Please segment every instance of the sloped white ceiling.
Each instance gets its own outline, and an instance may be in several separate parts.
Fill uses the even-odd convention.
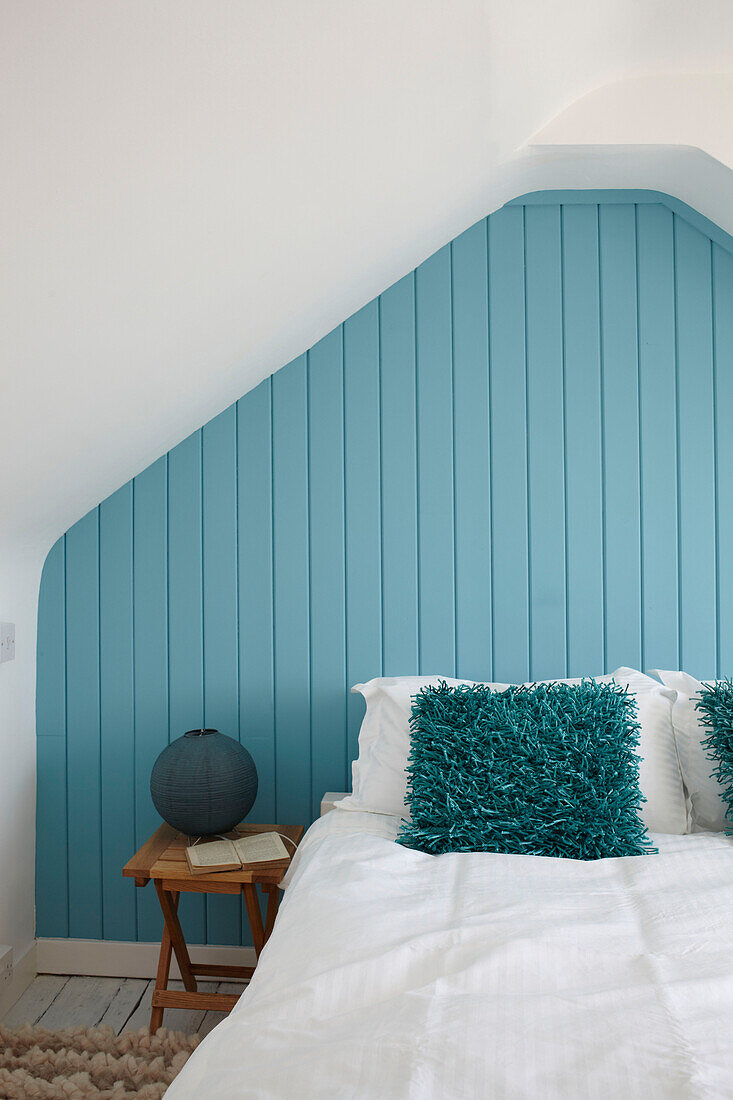
[[[635,173],[629,159],[531,151],[524,146],[547,122],[589,91],[625,77],[651,73],[727,72],[733,58],[733,7],[722,0],[697,6],[686,0],[566,0],[562,3],[456,0],[269,0],[5,0],[2,11],[3,280],[0,315],[3,336],[1,538],[46,545],[109,492],[306,346],[463,228],[514,194],[539,186],[625,183],[676,189],[646,162]]]
[[[733,73],[663,73],[630,77],[593,89],[570,105],[532,137],[531,143],[538,146],[627,145],[644,145],[657,144],[698,147],[729,168],[733,162]]]

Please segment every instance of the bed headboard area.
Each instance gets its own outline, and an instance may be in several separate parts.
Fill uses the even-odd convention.
[[[542,192],[515,200],[455,239],[320,341],[154,463],[74,525],[51,549],[44,568],[39,602],[37,706],[38,760],[37,935],[151,942],[160,936],[160,915],[153,891],[134,889],[120,868],[159,822],[149,796],[153,761],[169,740],[194,727],[214,727],[242,740],[255,758],[261,783],[252,821],[308,824],[324,791],[346,789],[364,705],[347,687],[379,675],[430,673],[508,682],[599,673],[619,667],[684,669],[702,678],[733,671],[733,241],[684,204],[654,192]],[[186,897],[181,903],[190,943],[239,944],[243,933],[239,899]]]

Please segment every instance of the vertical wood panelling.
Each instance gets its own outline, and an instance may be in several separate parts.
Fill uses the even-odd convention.
[[[238,402],[236,407],[237,455],[237,564],[239,671],[239,738],[254,758],[258,774],[258,794],[249,818],[254,821],[273,822],[277,820],[276,806],[273,581],[272,442],[272,382],[267,379]],[[240,900],[241,916],[239,934],[242,944],[251,945],[251,932],[245,909]],[[216,942],[216,928],[208,928],[209,942]],[[229,934],[234,940],[238,932],[233,928]]]
[[[681,219],[674,217],[677,322],[679,505],[680,665],[694,675],[704,677],[716,666],[715,489],[712,329],[711,241]]]
[[[303,355],[273,376],[273,498],[274,522],[275,681],[277,819],[285,824],[309,820],[311,805],[310,645],[309,594],[308,474],[307,362]]]
[[[135,734],[136,845],[140,847],[161,821],[153,806],[149,789],[150,774],[156,758],[168,742],[168,702],[167,495],[167,460],[164,456],[135,478],[133,485],[133,551],[134,565],[133,588]],[[151,889],[136,890],[138,922],[138,939],[151,942],[161,935],[162,921],[157,898]]]
[[[204,724],[236,739],[239,731],[237,603],[237,421],[236,406],[232,406],[204,426],[202,435],[203,600]],[[215,896],[206,898],[208,943],[239,944],[242,918],[240,898],[230,896]]]
[[[452,307],[450,249],[445,246],[416,270],[416,375],[418,468],[419,640],[419,666],[422,673],[431,674],[437,670],[452,676],[455,670],[454,521],[452,329]]]
[[[51,548],[45,562],[40,585],[38,623],[36,720],[37,728],[37,834],[42,840],[36,851],[36,934],[40,936],[68,936],[67,788],[66,749],[66,671],[65,538],[61,537]]]
[[[373,301],[344,324],[344,441],[346,580],[346,670],[348,686],[380,676],[382,667],[381,520],[379,302]],[[347,726],[345,783],[350,786],[350,762],[356,757],[358,732],[364,712],[363,697],[350,692],[347,699]]]
[[[36,780],[37,786],[36,831],[38,841],[36,852],[36,935],[40,937],[67,937],[69,932],[67,809],[67,769],[65,737],[38,735],[37,746]]]
[[[565,456],[567,535],[567,672],[569,676],[594,675],[594,669],[606,667],[603,649],[604,627],[604,580],[601,451],[601,387],[599,321],[598,212],[596,205],[565,206],[563,217],[563,306],[565,385]]]
[[[355,755],[364,701],[347,687],[375,676],[423,672],[508,681],[610,671],[619,666],[686,668],[702,677],[730,674],[733,655],[733,441],[733,255],[729,239],[678,204],[644,193],[594,193],[527,195],[474,226],[81,519],[48,553],[39,596],[37,723],[38,791],[37,916],[40,935],[155,940],[162,929],[157,899],[122,879],[119,866],[159,823],[149,795],[149,773],[162,747],[189,728],[210,724],[242,740],[257,762],[260,791],[250,819],[291,823],[311,821],[324,790],[344,787]],[[191,942],[249,943],[249,930],[236,898],[188,898],[180,909]]]
[[[635,208],[631,205],[607,205],[599,208],[599,256],[601,303],[601,356],[603,364],[605,562],[606,566],[605,606],[605,635],[606,669],[624,666],[641,668],[641,610],[639,392],[637,324]]]
[[[717,676],[731,675],[733,667],[733,432],[729,429],[733,421],[733,255],[714,244],[712,250],[712,272],[714,327],[716,476],[718,529],[717,533],[718,629],[718,649]]]
[[[276,821],[273,610],[272,483],[272,427],[271,380],[267,379],[238,402],[238,558],[239,674],[240,738],[255,758],[259,781],[257,798],[252,811],[253,821]]]
[[[344,730],[346,717],[344,510],[343,368],[343,330],[338,328],[323,339],[309,353],[308,383],[309,435],[309,509],[311,725],[312,766],[310,816],[317,816],[323,791],[338,789],[346,770]]]
[[[489,219],[489,301],[491,421],[492,579],[493,603],[493,680],[522,682],[528,679],[530,650],[527,467],[526,343],[524,285],[524,229],[523,207],[505,207]]]
[[[100,582],[100,688],[102,859],[104,934],[109,940],[136,939],[136,900],[120,877],[120,866],[125,863],[135,845],[134,699],[133,658],[133,570],[132,485],[131,481],[102,503],[99,510]]]
[[[205,426],[202,434],[203,484],[203,642],[204,690],[204,723],[232,737],[237,737],[239,720],[237,610],[237,497],[236,474],[236,406],[232,406]]]
[[[197,431],[168,453],[168,635],[169,683],[169,739],[175,739],[191,729],[204,727],[202,540],[202,431]],[[206,943],[206,898],[188,894],[181,897],[180,905],[181,917],[186,920],[191,942]]]
[[[100,767],[99,593],[99,510],[95,509],[71,528],[66,534],[66,595],[67,777],[71,782],[67,813],[69,913],[69,935],[78,938],[103,938],[102,883],[102,831]]]
[[[490,680],[492,665],[491,582],[491,500],[490,495],[488,299],[487,221],[481,221],[452,243],[453,363],[455,543],[456,676],[474,680]]]
[[[673,217],[670,210],[661,206],[639,204],[637,212],[637,266],[638,322],[642,527],[642,668],[679,669],[678,656],[679,623],[678,616],[676,390],[676,368]]]
[[[559,206],[528,207],[525,214],[526,252],[526,303],[528,424],[529,530],[532,629],[530,667],[531,678],[542,679],[565,674],[566,642],[565,542],[565,485],[564,452],[562,291],[561,215]]]
[[[412,275],[403,278],[380,297],[382,524],[382,593],[383,671],[386,676],[400,675],[405,668],[419,669],[417,483],[416,446],[415,343],[415,279]]]

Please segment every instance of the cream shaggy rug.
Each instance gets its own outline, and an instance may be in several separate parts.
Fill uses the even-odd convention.
[[[27,1025],[17,1030],[0,1026],[0,1096],[5,1100],[83,1100],[89,1097],[113,1100],[159,1100],[199,1042],[199,1037],[160,1029],[153,1037],[145,1029],[116,1036],[110,1028],[77,1028],[59,1031],[51,1031]]]

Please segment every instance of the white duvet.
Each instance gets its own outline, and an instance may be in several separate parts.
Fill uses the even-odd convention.
[[[642,1098],[733,1097],[733,841],[722,835],[654,836],[659,855],[590,862],[492,854],[423,855],[394,844],[398,821],[386,816],[335,810],[311,826],[291,868],[276,925],[253,978],[234,1012],[203,1041],[167,1094],[167,1100],[202,1100],[238,1097],[445,1100],[456,1098]]]

